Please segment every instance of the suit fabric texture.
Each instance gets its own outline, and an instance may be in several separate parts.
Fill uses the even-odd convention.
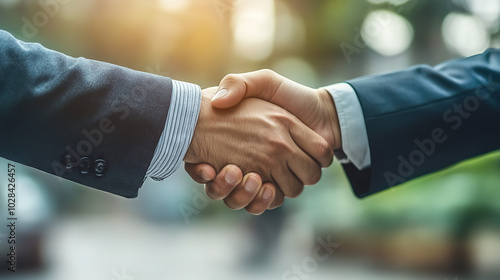
[[[56,175],[81,184],[126,197],[136,197],[143,182],[165,124],[169,108],[173,82],[168,78],[132,70],[127,68],[83,58],[73,58],[45,48],[38,44],[26,43],[17,40],[7,32],[0,31],[0,52],[2,56],[0,63],[0,156],[13,161]]]
[[[397,72],[380,75],[363,77],[347,81],[354,89],[361,104],[365,120],[371,156],[371,167],[360,171],[350,163],[343,166],[357,197],[362,197],[375,193],[418,177],[444,168],[464,160],[496,150],[500,148],[500,75],[500,50],[490,49],[482,54],[466,58],[449,61],[433,67],[426,65],[419,65]]]

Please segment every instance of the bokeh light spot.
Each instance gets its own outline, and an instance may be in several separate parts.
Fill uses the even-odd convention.
[[[450,13],[445,18],[442,25],[442,33],[446,46],[450,49],[463,56],[469,56],[483,52],[490,44],[490,38],[485,26],[481,21],[472,16],[466,14]]]
[[[233,28],[236,52],[241,56],[250,60],[254,60],[258,61],[267,59],[272,53],[274,45],[275,25],[275,16],[274,1],[268,0],[241,0],[235,7],[233,22]]]
[[[369,13],[363,23],[361,30],[361,35],[363,39],[370,48],[379,53],[386,56],[392,56],[397,55],[407,50],[412,43],[414,34],[411,24],[403,17],[397,14],[387,10],[378,10]]]

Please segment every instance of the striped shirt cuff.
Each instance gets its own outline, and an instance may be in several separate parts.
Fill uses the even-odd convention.
[[[154,180],[159,181],[168,177],[174,173],[180,166],[191,142],[197,122],[201,104],[201,88],[193,84],[172,80],[172,91],[171,102],[166,121],[164,130],[161,136],[149,168],[146,175]]]

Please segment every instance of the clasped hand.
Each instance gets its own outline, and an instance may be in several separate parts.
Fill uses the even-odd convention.
[[[186,170],[195,181],[206,184],[205,191],[210,198],[223,201],[231,209],[245,208],[249,213],[260,214],[267,209],[273,209],[282,205],[286,197],[296,197],[301,193],[305,185],[315,184],[321,178],[321,167],[328,167],[333,160],[333,150],[341,147],[340,130],[334,103],[329,93],[323,89],[312,89],[285,78],[270,70],[260,70],[252,73],[227,75],[221,82],[218,88],[210,88],[203,90],[200,114],[193,138],[184,160]]]

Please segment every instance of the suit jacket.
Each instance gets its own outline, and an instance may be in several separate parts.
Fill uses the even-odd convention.
[[[348,81],[355,91],[360,101],[365,120],[371,156],[371,168],[359,171],[351,163],[343,166],[357,197],[363,197],[415,178],[444,168],[460,161],[496,150],[500,148],[500,71],[500,50],[491,49],[482,54],[467,58],[446,62],[435,67],[420,65],[401,71],[382,75],[363,77]]]
[[[17,40],[8,33],[0,30],[0,156],[91,187],[127,197],[135,197],[143,181],[164,127],[169,108],[172,85],[170,79],[84,58],[74,58],[46,49],[40,45],[24,43]]]

